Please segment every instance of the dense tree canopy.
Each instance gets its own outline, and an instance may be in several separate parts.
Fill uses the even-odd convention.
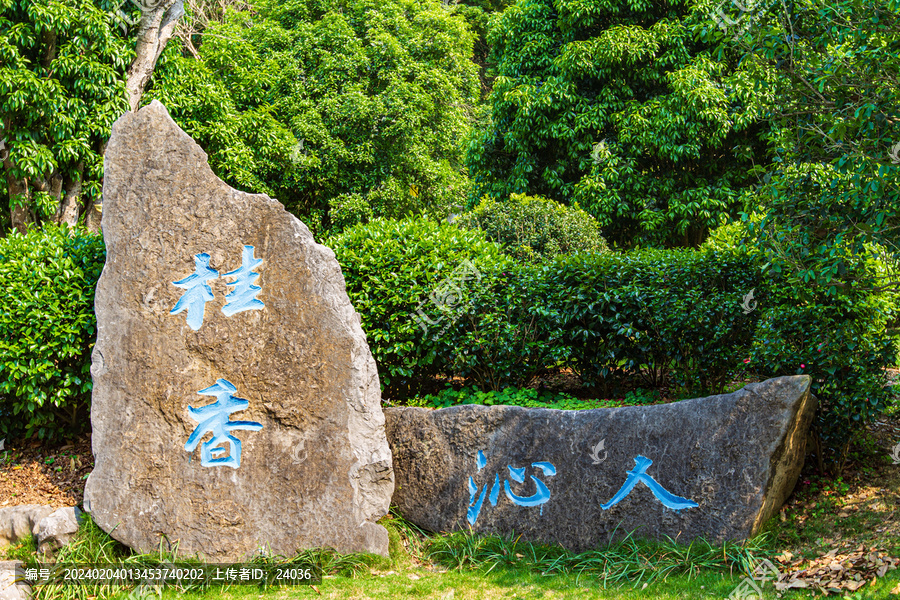
[[[84,204],[100,201],[102,174],[102,155],[111,125],[128,107],[125,90],[126,70],[133,55],[132,46],[113,23],[113,4],[104,0],[0,0],[0,114],[6,150],[3,168],[9,206],[3,217],[3,223],[22,229],[29,223],[51,220],[75,222]]]
[[[735,115],[720,81],[724,67],[713,59],[706,44],[694,40],[691,25],[707,16],[690,12],[687,1],[658,4],[605,0],[596,2],[536,0],[518,3],[505,11],[491,39],[498,57],[498,74],[491,97],[492,123],[469,150],[468,160],[475,182],[476,194],[502,198],[512,193],[540,194],[567,203],[575,200],[602,223],[607,239],[617,245],[697,245],[723,218],[736,215],[742,190],[749,182],[748,170],[761,145],[740,115]]]
[[[150,95],[164,102],[176,120],[207,149],[214,170],[239,188],[270,193],[316,228],[322,225],[345,227],[374,216],[401,216],[424,208],[445,215],[469,193],[459,148],[469,131],[479,93],[478,68],[471,60],[474,37],[465,20],[435,0],[365,0],[349,3],[323,0],[263,1],[251,11],[231,10],[221,22],[213,21],[192,44],[200,60],[171,53],[161,61]]]
[[[805,287],[809,283],[820,284],[831,296],[858,284],[870,290],[893,288],[900,292],[900,82],[900,2],[867,0],[805,0],[789,3],[777,2],[748,22],[737,14],[725,15],[738,24],[726,33],[712,26],[702,32],[709,40],[719,40],[719,60],[730,60],[739,68],[726,80],[733,104],[742,106],[748,116],[765,122],[769,159],[757,168],[761,185],[746,215],[756,242],[767,248],[772,271],[785,274]],[[885,268],[864,268],[866,259],[876,258]]]

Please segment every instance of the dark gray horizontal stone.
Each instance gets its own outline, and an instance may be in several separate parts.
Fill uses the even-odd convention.
[[[450,531],[471,527],[481,533],[522,535],[525,540],[557,543],[576,552],[592,548],[635,531],[635,537],[676,539],[686,542],[700,536],[711,541],[738,540],[754,535],[791,493],[804,460],[806,436],[816,408],[808,376],[794,376],[753,383],[733,393],[658,405],[575,411],[499,406],[466,405],[437,410],[403,407],[386,409],[386,426],[397,484],[392,500],[406,519],[431,531]],[[479,470],[479,451],[484,455],[484,465]],[[635,486],[623,488],[630,476]]]

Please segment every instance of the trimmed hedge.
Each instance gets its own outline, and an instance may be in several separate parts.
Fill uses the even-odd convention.
[[[0,330],[0,438],[25,434],[43,439],[59,437],[67,433],[75,433],[86,427],[91,388],[90,355],[95,338],[96,322],[93,310],[94,291],[105,261],[105,252],[101,236],[82,231],[47,225],[41,230],[33,230],[23,235],[13,232],[0,240]]]
[[[520,386],[541,371],[570,364],[588,385],[598,385],[626,375],[635,375],[660,385],[671,374],[679,385],[689,386],[696,380],[702,389],[711,390],[723,386],[729,372],[740,365],[750,346],[758,314],[745,315],[741,307],[743,297],[760,283],[759,272],[751,258],[731,252],[650,250],[625,254],[582,252],[541,264],[516,264],[483,238],[485,234],[418,219],[379,221],[358,227],[329,240],[343,269],[350,299],[359,311],[384,384],[394,394],[415,391],[408,383],[440,373],[462,377],[482,388],[498,390],[511,385]],[[458,276],[460,266],[468,259],[478,275],[465,279]]]
[[[698,392],[719,390],[726,384],[729,373],[741,364],[752,341],[758,313],[752,310],[748,315],[742,308],[744,296],[761,286],[760,272],[750,257],[732,252],[677,250],[644,250],[626,253],[577,254],[542,267],[542,287],[553,318],[548,328],[567,350],[568,362],[587,385],[598,385],[627,376],[639,378],[652,387],[662,385],[672,378],[674,383],[685,390]]]
[[[377,364],[382,385],[388,394],[410,395],[416,392],[415,381],[448,370],[452,357],[447,356],[441,333],[459,318],[463,308],[472,301],[473,281],[483,286],[485,274],[495,276],[510,260],[502,254],[498,245],[487,240],[482,231],[461,229],[449,223],[437,223],[421,218],[410,218],[400,221],[380,219],[354,227],[323,242],[333,249],[343,270],[348,294],[361,319],[371,349]]]

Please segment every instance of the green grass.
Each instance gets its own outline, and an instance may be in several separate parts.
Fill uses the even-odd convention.
[[[21,539],[16,543],[5,548],[0,548],[2,552],[1,556],[5,556],[4,560],[17,560],[24,561],[34,556],[36,549],[34,538],[30,535]]]
[[[654,582],[674,574],[685,574],[689,579],[699,575],[702,570],[717,569],[732,571],[751,571],[761,559],[772,555],[763,535],[742,545],[732,543],[716,546],[703,541],[696,541],[688,545],[682,545],[669,540],[663,542],[638,540],[629,535],[621,541],[603,548],[575,554],[558,547],[521,542],[517,539],[477,535],[465,530],[433,538],[427,545],[425,557],[436,563],[459,570],[466,568],[482,569],[489,572],[498,567],[527,569],[543,575],[560,574],[591,575],[609,584]]]
[[[277,600],[293,598],[446,600],[592,598],[685,600],[729,597],[759,561],[800,543],[813,555],[827,548],[828,538],[871,527],[874,516],[866,511],[836,523],[833,512],[842,509],[841,500],[852,490],[842,481],[818,480],[800,493],[801,502],[814,497],[817,507],[804,508],[805,522],[799,522],[799,509],[769,523],[766,533],[741,544],[714,545],[699,540],[685,546],[671,541],[647,541],[628,536],[615,544],[576,554],[559,547],[528,543],[517,538],[477,535],[467,531],[436,535],[427,533],[393,513],[382,520],[389,533],[390,558],[361,554],[341,555],[329,550],[307,550],[291,558],[289,562],[319,567],[324,579],[314,586],[274,587],[263,589],[259,586],[205,587],[101,586],[79,585],[37,587],[34,600],[147,600],[172,599],[223,600],[240,599]],[[86,519],[75,539],[55,556],[57,562],[92,564],[118,561],[133,566],[197,561],[179,554],[177,545],[146,554],[134,554]],[[900,583],[900,571],[892,571],[857,593],[834,597],[846,600],[887,600]],[[814,590],[788,590],[777,596],[772,583],[763,587],[766,600],[790,600],[822,596]],[[33,542],[25,540],[5,550],[7,557],[26,561],[35,559]],[[260,556],[253,560],[261,564],[284,564],[285,558]]]
[[[390,600],[399,598],[421,600],[429,599],[438,600],[542,599],[561,598],[585,599],[596,598],[685,600],[707,598],[725,598],[735,586],[730,577],[723,573],[705,575],[687,582],[673,580],[634,587],[616,588],[604,588],[600,580],[572,575],[558,575],[546,576],[513,568],[502,568],[486,573],[469,571],[440,573],[422,569],[352,578],[338,577],[324,580],[315,590],[307,588],[294,588],[261,592],[256,588],[217,590],[205,595],[179,595],[173,590],[166,590],[162,598],[194,598],[206,600],[247,599],[315,598],[346,599],[372,598]]]

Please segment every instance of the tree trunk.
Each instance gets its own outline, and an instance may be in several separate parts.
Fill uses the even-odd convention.
[[[57,204],[60,202],[62,192],[63,184],[63,177],[59,172],[55,172],[51,178],[50,183],[50,193],[52,197]]]
[[[21,179],[17,179],[11,175],[12,171],[12,163],[7,152],[3,164],[6,174],[9,201],[11,224],[13,229],[22,233],[26,231],[28,223],[31,223],[31,214],[28,208],[30,197],[27,180]]]
[[[79,218],[83,171],[84,168],[83,161],[77,165],[75,175],[65,177],[65,190],[64,195],[60,201],[58,211],[56,217],[56,222],[60,224],[64,223],[72,227],[76,225]]]
[[[10,209],[10,213],[12,228],[20,233],[26,233],[28,225],[31,221],[29,212],[27,206],[18,205]]]
[[[158,59],[172,35],[178,19],[184,14],[183,0],[162,0],[157,7],[144,9],[139,27],[136,48],[136,56],[129,69],[126,86],[131,111],[135,111],[139,108],[144,89],[149,81]]]
[[[101,204],[92,202],[91,200],[85,210],[85,227],[90,231],[97,234],[100,230],[102,211]]]

